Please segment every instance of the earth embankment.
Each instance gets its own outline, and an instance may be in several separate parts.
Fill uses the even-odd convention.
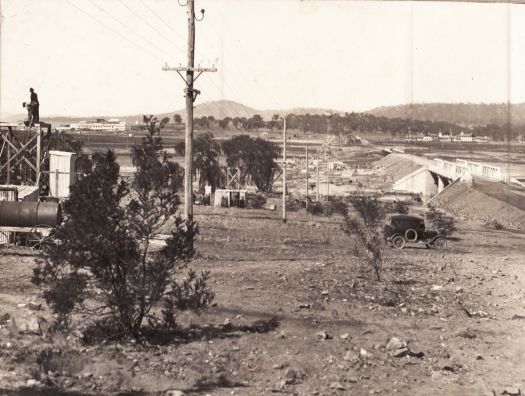
[[[506,228],[525,230],[525,210],[523,210],[523,196],[509,186],[499,183],[477,180],[475,180],[471,183],[456,183],[445,190],[432,201],[433,204],[444,209],[450,213],[471,220],[490,222],[496,221]]]

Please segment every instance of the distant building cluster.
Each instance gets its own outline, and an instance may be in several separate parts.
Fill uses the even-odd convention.
[[[446,133],[430,134],[426,135],[408,136],[407,140],[417,141],[432,142],[464,142],[485,143],[489,142],[493,139],[487,136],[475,136],[474,134],[461,132],[460,134],[454,135]]]
[[[62,125],[57,127],[56,129],[61,130],[72,130],[78,131],[83,130],[98,131],[121,132],[126,131],[126,122],[118,119],[112,119],[106,120],[102,119],[98,119],[95,121],[81,121],[78,123],[73,123],[69,125]]]

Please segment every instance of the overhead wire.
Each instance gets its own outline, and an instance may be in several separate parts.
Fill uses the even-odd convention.
[[[249,92],[245,91],[240,85],[236,86],[241,90],[245,97],[254,95],[260,100],[261,98],[257,91],[253,91]],[[236,75],[240,75],[246,79],[250,79],[249,78],[242,69],[236,67],[235,64],[232,64],[235,74]],[[227,80],[222,80],[226,86],[233,94],[239,98],[238,91],[231,87]],[[221,35],[217,27],[214,22],[210,19],[209,23],[211,27],[214,31],[217,36]],[[239,46],[239,50],[244,54],[247,55],[243,48]],[[247,109],[242,108],[245,110]]]
[[[118,36],[132,45],[148,53],[154,57],[162,62],[164,61],[159,55],[135,42],[129,39],[125,36],[110,26],[101,21],[86,11],[82,9],[73,3],[69,0],[65,0],[69,5],[86,15],[105,28]]]
[[[163,18],[157,13],[154,9],[147,5],[147,3],[142,0],[139,0],[141,4],[170,30],[183,40],[186,39],[178,32]],[[222,80],[232,95],[237,98],[238,101],[240,101],[240,96],[236,90],[232,88],[226,80]],[[194,50],[197,55],[202,57],[210,63],[213,63],[209,57],[200,50],[196,49]],[[212,83],[217,89],[220,93],[222,90],[213,79],[209,79]],[[248,119],[253,115],[250,115],[243,106],[243,110]],[[223,114],[227,114],[223,110],[219,111]],[[217,103],[214,105],[218,107]],[[232,110],[231,113],[235,113]],[[230,107],[231,110],[231,104]]]
[[[161,37],[165,40],[173,45],[177,50],[183,54],[185,54],[185,51],[180,48],[177,43],[167,37],[164,33],[159,30],[158,29],[139,14],[136,12],[127,4],[122,0],[118,0],[118,2],[124,6],[126,8],[134,15],[153,30],[154,31]]]
[[[145,37],[141,35],[131,28],[126,24],[122,22],[108,11],[98,4],[93,0],[87,0],[90,2],[94,5],[100,10],[107,15],[113,20],[125,28],[137,37],[138,37],[146,42],[150,45],[154,47],[158,50],[169,56],[171,56],[168,51],[165,50],[150,40]]]
[[[185,41],[186,39],[178,32],[163,18],[153,9],[149,6],[143,0],[139,0],[141,4],[160,20],[165,26],[176,34],[180,38]]]

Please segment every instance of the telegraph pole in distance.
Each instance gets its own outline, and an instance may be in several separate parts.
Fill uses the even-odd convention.
[[[194,67],[195,39],[195,21],[201,21],[204,17],[204,9],[200,10],[202,15],[200,19],[195,18],[195,13],[194,0],[187,0],[185,5],[188,9],[188,39],[187,62],[187,67],[170,67],[166,64],[162,69],[165,71],[176,71],[185,82],[186,86],[185,90],[186,102],[186,129],[185,133],[184,190],[184,216],[187,221],[192,221],[193,217],[193,198],[192,175],[193,145],[193,104],[197,96],[201,92],[193,87],[195,80],[204,72],[217,72],[216,67],[208,68]],[[180,72],[186,72],[185,78]],[[196,77],[194,75],[195,71],[198,73]]]
[[[283,208],[282,217],[283,223],[286,223],[286,166],[286,116],[284,116],[283,119],[283,191],[282,202]]]
[[[308,146],[307,144],[305,149],[306,151],[306,204],[305,202],[306,211],[308,212],[309,191],[308,169]]]
[[[317,175],[316,186],[317,192],[316,197],[316,201],[319,202],[319,185],[320,181],[319,174],[319,156],[317,159]]]

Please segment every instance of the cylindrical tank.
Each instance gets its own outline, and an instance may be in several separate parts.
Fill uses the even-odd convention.
[[[61,220],[61,208],[59,203],[53,202],[16,202],[2,201],[0,204],[0,226],[7,227],[20,227],[49,226],[56,226]]]

